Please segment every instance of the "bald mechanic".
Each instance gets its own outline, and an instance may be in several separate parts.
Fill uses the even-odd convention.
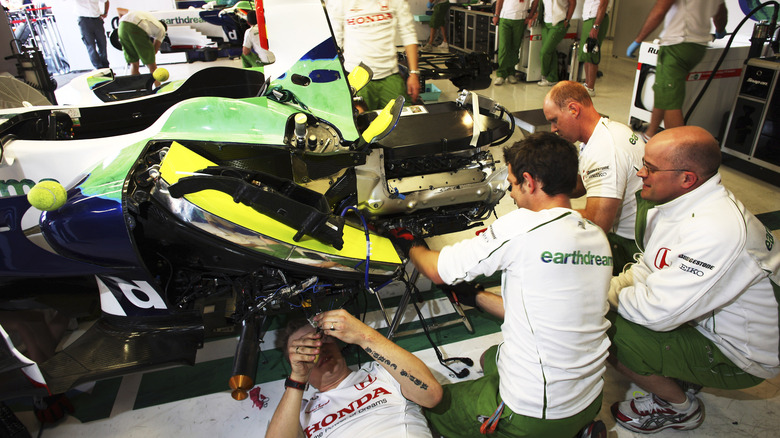
[[[637,174],[643,179],[636,240],[645,251],[636,264],[612,281],[609,298],[617,313],[611,333],[613,343],[610,359],[617,360],[615,367],[650,394],[615,404],[611,410],[618,424],[634,432],[651,433],[667,429],[694,429],[704,421],[704,407],[693,391],[684,391],[678,381],[725,389],[749,388],[780,373],[778,315],[778,300],[780,277],[780,249],[772,234],[722,185],[718,168],[722,159],[718,142],[703,128],[692,126],[664,130],[652,138],[645,147],[644,164]]]
[[[578,212],[602,228],[607,234],[615,261],[613,275],[619,274],[627,264],[634,262],[634,256],[638,251],[634,238],[634,227],[636,216],[636,194],[643,185],[635,170],[642,166],[642,157],[644,153],[644,143],[628,126],[601,116],[595,108],[587,90],[582,84],[570,81],[561,81],[553,87],[544,99],[543,110],[545,117],[551,124],[551,130],[571,142],[580,142],[579,176],[573,198],[587,196],[585,209]]]
[[[431,433],[419,406],[433,407],[441,400],[442,388],[422,361],[366,325],[344,310],[335,310],[322,313],[312,318],[319,331],[303,319],[289,326],[285,352],[293,370],[285,384],[285,391],[266,431],[266,438],[307,437],[329,438],[369,436],[379,438],[431,438]],[[374,360],[356,371],[349,369],[336,340],[359,346]],[[307,383],[318,390],[307,400],[302,400]]]
[[[125,59],[131,66],[131,75],[140,75],[139,60],[147,66],[152,75],[157,68],[156,54],[159,50],[167,30],[167,26],[163,21],[159,20],[149,13],[144,11],[129,11],[121,16],[119,23],[119,38],[124,54]],[[155,86],[161,86],[160,82],[155,80]]]

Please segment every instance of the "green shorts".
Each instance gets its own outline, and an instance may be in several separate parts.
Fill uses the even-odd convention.
[[[440,3],[434,6],[433,13],[430,20],[429,25],[431,29],[437,29],[446,25],[450,7],[450,2],[443,2],[445,3]]]
[[[613,233],[608,233],[607,236],[612,251],[613,259],[613,275],[618,276],[624,269],[625,265],[632,263],[634,263],[634,255],[639,252],[640,252],[634,240],[628,239]]]
[[[494,413],[501,402],[499,391],[499,378],[496,361],[499,346],[493,346],[485,352],[484,376],[478,379],[443,386],[443,400],[433,409],[424,409],[424,413],[435,432],[446,437],[485,437],[480,433],[481,417],[487,418]],[[581,412],[568,418],[554,420],[534,418],[513,413],[509,407],[505,405],[493,437],[571,437],[596,417],[602,404],[602,395]],[[539,394],[540,399],[545,395]],[[523,387],[516,390],[522,391]]]
[[[155,57],[156,53],[153,42],[148,34],[137,25],[127,22],[120,22],[118,30],[119,34],[119,39],[121,44],[125,59],[127,63],[134,63],[140,60],[144,65],[155,64]]]
[[[678,379],[708,387],[727,389],[741,389],[754,386],[765,380],[749,374],[742,370],[723,354],[717,346],[703,335],[694,327],[687,324],[668,332],[656,332],[645,327],[628,321],[611,310],[607,315],[613,326],[607,331],[612,343],[611,351],[624,366],[641,375],[658,375]]]
[[[589,37],[590,31],[595,22],[595,18],[593,18],[583,22],[581,33],[578,58],[579,62],[599,63],[601,55],[598,55],[597,59],[593,60],[593,55],[584,51],[586,47],[586,42]],[[599,27],[597,38],[600,49],[601,44],[607,33],[609,22],[609,16],[605,14],[604,18]]]
[[[380,110],[384,108],[390,100],[395,100],[399,95],[403,95],[406,99],[405,105],[412,105],[411,99],[407,92],[407,88],[406,83],[400,75],[396,73],[385,78],[371,81],[356,94],[362,97],[369,111]]]
[[[703,58],[706,50],[706,46],[693,43],[681,43],[674,45],[660,47],[657,58],[655,82],[653,86],[654,94],[654,108],[666,110],[682,110],[685,94],[686,80],[689,73]]]

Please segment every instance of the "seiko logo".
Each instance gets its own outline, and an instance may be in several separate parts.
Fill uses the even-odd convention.
[[[658,250],[654,262],[654,266],[659,270],[665,267],[670,266],[670,264],[667,260],[668,254],[670,251],[670,249],[665,247]]]
[[[695,275],[699,277],[702,277],[705,273],[698,269],[681,263],[679,267],[683,272],[687,272]]]
[[[763,86],[767,86],[769,85],[768,82],[764,81],[760,81],[753,78],[748,78],[746,82],[751,83]]]

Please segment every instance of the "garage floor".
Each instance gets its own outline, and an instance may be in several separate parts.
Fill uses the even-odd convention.
[[[33,436],[56,437],[165,437],[262,436],[281,395],[283,377],[287,372],[274,345],[276,331],[272,329],[266,334],[262,358],[263,377],[256,388],[255,397],[239,402],[231,399],[228,383],[236,340],[231,338],[208,342],[199,353],[196,366],[171,368],[150,373],[131,375],[87,385],[69,394],[76,411],[58,424],[41,430],[30,410],[22,402],[12,405]],[[780,376],[748,390],[728,391],[705,389],[700,396],[706,406],[706,421],[699,429],[684,432],[670,431],[659,433],[658,437],[719,437],[730,436],[777,437],[780,426]],[[500,341],[500,323],[472,309],[466,312],[476,331],[472,336],[460,322],[435,330],[432,335],[445,356],[469,356],[476,362],[485,348]],[[601,69],[605,76],[597,82],[595,104],[599,112],[626,123],[636,64],[627,60],[609,57],[602,60]],[[780,238],[780,188],[724,166],[721,171],[725,185],[771,228],[775,236]],[[493,86],[478,93],[492,97],[512,111],[540,108],[547,90],[531,82],[513,85]],[[603,408],[599,416],[607,425],[610,437],[638,436],[616,425],[609,412],[609,405],[642,391],[608,367]],[[453,382],[459,380],[439,363],[424,334],[396,337],[397,342],[421,357],[432,369],[441,382]],[[435,323],[454,320],[452,305],[435,289],[424,293],[425,303],[421,310],[427,315],[435,315]],[[187,76],[192,70],[219,64],[241,65],[239,61],[220,60],[215,63],[174,64],[166,65],[173,79]],[[369,301],[367,319],[377,328],[386,327],[376,303]],[[429,244],[436,249],[448,242],[473,235],[473,230],[431,240]],[[432,81],[442,91],[441,100],[453,99],[457,90],[447,81]],[[404,314],[404,329],[416,327],[414,310],[410,306]],[[390,293],[385,303],[389,314],[394,314],[399,293]],[[515,208],[506,196],[498,208],[499,215]],[[480,376],[479,365],[474,365],[468,379]],[[574,207],[584,205],[583,200],[577,200]],[[463,365],[455,364],[452,368],[461,369]],[[604,53],[612,53],[606,46]]]

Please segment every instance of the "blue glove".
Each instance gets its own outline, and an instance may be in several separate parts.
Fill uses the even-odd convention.
[[[433,2],[431,2],[429,1],[426,6],[428,10],[433,8]]]
[[[629,45],[627,49],[626,54],[628,57],[633,58],[635,57],[635,53],[638,49],[640,47],[641,43],[634,41]]]
[[[720,39],[724,38],[727,34],[727,33],[724,28],[724,30],[722,31],[717,31],[716,29],[715,35],[715,39]]]

